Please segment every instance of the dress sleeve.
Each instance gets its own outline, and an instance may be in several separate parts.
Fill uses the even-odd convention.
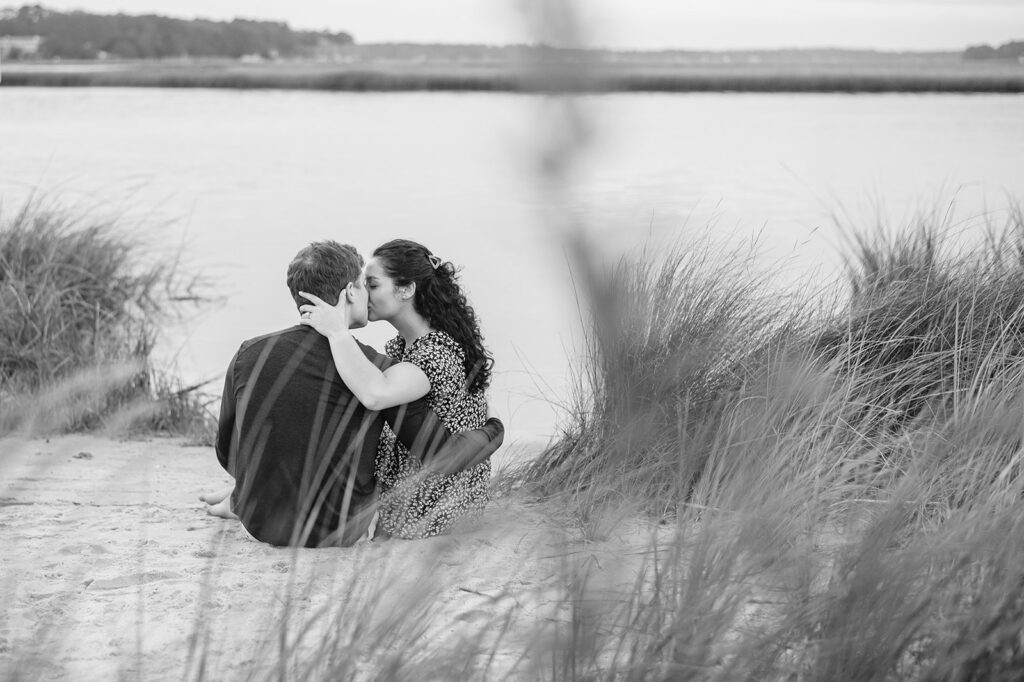
[[[447,344],[444,337],[433,335],[421,340],[407,353],[405,359],[420,368],[430,381],[432,393],[436,395],[455,395],[461,392],[464,382],[462,358],[453,342]]]
[[[397,359],[401,357],[404,344],[401,336],[396,336],[385,343],[385,354],[392,359]]]

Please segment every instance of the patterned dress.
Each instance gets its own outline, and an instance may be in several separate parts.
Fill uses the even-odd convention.
[[[379,523],[390,535],[410,539],[429,537],[445,532],[455,521],[472,512],[482,510],[488,499],[488,489],[491,466],[488,460],[462,472],[446,476],[434,474],[423,478],[416,476],[423,464],[409,455],[407,448],[399,442],[390,428],[386,426],[380,440],[376,465],[376,474],[380,492]],[[431,385],[427,401],[450,431],[454,432],[481,427],[488,417],[484,392],[468,392],[464,367],[464,352],[459,344],[445,332],[433,331],[415,340],[408,349],[401,335],[386,343],[386,354],[397,360],[413,363],[425,373]]]

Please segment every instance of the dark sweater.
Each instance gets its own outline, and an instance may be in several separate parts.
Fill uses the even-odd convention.
[[[423,399],[376,413],[363,407],[337,374],[327,339],[309,327],[300,325],[243,342],[226,373],[216,449],[220,463],[236,480],[231,506],[249,533],[258,540],[280,546],[352,545],[366,530],[375,504],[374,462],[379,438],[385,420],[416,456],[427,461],[444,461],[446,457],[464,457],[468,451],[477,460],[494,452],[503,440],[503,425],[492,419],[483,428],[452,436]],[[365,355],[382,370],[393,361],[360,343]]]

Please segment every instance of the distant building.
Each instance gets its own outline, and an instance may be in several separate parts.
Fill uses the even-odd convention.
[[[42,36],[0,36],[0,59],[5,58],[15,58],[29,56],[37,56],[42,42]]]

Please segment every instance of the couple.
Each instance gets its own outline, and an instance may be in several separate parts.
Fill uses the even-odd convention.
[[[363,271],[363,260],[353,247],[330,241],[313,243],[299,252],[288,267],[287,284],[301,315],[300,325],[243,342],[226,373],[216,447],[217,459],[235,480],[233,490],[203,497],[215,515],[237,517],[253,538],[279,546],[349,546],[368,533],[376,516],[376,537],[422,538],[445,532],[458,519],[482,509],[487,500],[491,455],[502,442],[504,430],[500,420],[487,418],[485,394],[494,361],[484,347],[476,318],[458,283],[454,266],[413,241],[395,240],[378,247]],[[386,345],[387,357],[357,341],[349,331],[366,325],[368,320],[387,320],[400,334]]]

